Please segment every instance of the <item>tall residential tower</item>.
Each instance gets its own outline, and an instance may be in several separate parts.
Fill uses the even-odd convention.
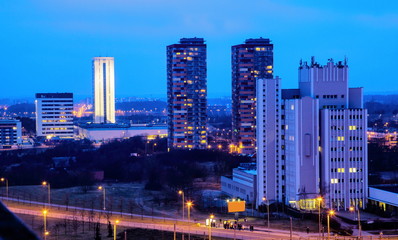
[[[115,84],[114,61],[114,57],[94,57],[93,60],[93,70],[94,110],[94,123],[115,123]]]
[[[203,149],[207,147],[207,130],[206,126],[207,122],[207,77],[206,54],[206,45],[203,38],[182,38],[179,43],[167,46],[167,86],[168,108],[168,148]]]
[[[233,142],[236,144],[241,153],[247,154],[251,154],[255,153],[256,143],[256,79],[273,79],[273,46],[269,39],[259,38],[257,39],[247,39],[244,44],[232,46],[232,132]]]

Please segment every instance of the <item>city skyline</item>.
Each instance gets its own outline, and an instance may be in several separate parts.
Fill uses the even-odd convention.
[[[108,4],[103,1],[99,1],[92,10],[92,1],[82,3],[77,1],[29,3],[22,4],[11,2],[2,3],[3,13],[0,17],[7,27],[2,30],[7,38],[1,39],[0,43],[5,47],[4,57],[0,62],[4,68],[3,72],[5,97],[30,97],[36,92],[72,92],[76,95],[90,95],[91,76],[90,61],[93,56],[112,56],[118,59],[116,88],[117,96],[136,95],[155,95],[166,96],[166,82],[164,49],[178,37],[204,37],[208,46],[208,97],[223,96],[231,96],[230,46],[241,43],[244,39],[262,37],[271,39],[275,45],[275,75],[285,79],[283,88],[297,88],[296,77],[297,64],[301,58],[306,59],[313,55],[319,58],[329,58],[342,59],[345,55],[353,69],[351,72],[352,86],[364,86],[367,91],[378,92],[385,91],[386,87],[394,82],[393,73],[394,57],[397,53],[393,46],[398,32],[397,25],[398,17],[395,13],[398,5],[393,3],[385,6],[368,1],[359,7],[352,3],[318,3],[316,7],[308,1],[297,2],[253,1],[254,8],[248,14],[238,2],[224,2],[212,3],[213,8],[203,14],[208,2],[201,2],[188,13],[182,10],[188,3],[180,5],[180,1],[173,1],[167,9],[162,1],[137,2],[133,3],[121,0]],[[360,68],[372,69],[372,71],[361,71]],[[148,71],[152,72],[149,78],[145,76]],[[262,11],[268,14],[251,14]],[[221,12],[216,9],[221,7],[226,11]],[[398,91],[391,86],[388,91]],[[19,71],[20,66],[24,66],[24,71]],[[103,13],[100,18],[98,13]]]

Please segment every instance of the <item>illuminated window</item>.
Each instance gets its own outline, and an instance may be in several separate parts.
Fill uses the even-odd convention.
[[[357,168],[349,168],[349,172],[352,173],[353,173],[357,172]]]
[[[337,178],[333,178],[332,180],[331,178],[331,183],[334,184],[338,183],[338,179]]]
[[[357,130],[357,126],[349,126],[349,130]]]
[[[337,139],[339,141],[344,141],[344,136],[338,136]]]
[[[187,57],[187,60],[192,61],[194,59],[191,57]]]
[[[257,47],[254,49],[257,51],[261,51],[261,48]]]
[[[338,167],[337,172],[342,173],[346,172],[345,171],[345,169],[343,168],[339,168]]]
[[[265,67],[268,69],[272,69],[272,68],[271,64],[270,66]]]
[[[291,110],[294,110],[294,105],[291,105]]]

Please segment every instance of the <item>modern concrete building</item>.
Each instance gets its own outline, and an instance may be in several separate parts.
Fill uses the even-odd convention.
[[[221,177],[221,191],[226,194],[232,198],[239,198],[244,200],[248,203],[254,203],[256,200],[256,190],[255,192],[256,186],[256,165],[251,165],[243,166],[242,164],[238,168],[234,168],[232,173],[232,177],[228,177],[224,176]]]
[[[162,138],[167,136],[167,126],[150,126],[146,125],[134,126],[129,126],[113,124],[88,124],[77,127],[78,135],[81,138],[86,138],[92,141],[108,141],[116,139],[123,139],[132,137],[137,136],[143,136],[149,139],[154,139],[158,137]]]
[[[94,123],[115,123],[115,84],[114,61],[114,57],[93,57],[93,83],[94,115]]]
[[[273,46],[269,39],[259,38],[257,39],[247,39],[244,44],[232,46],[232,131],[233,143],[237,146],[238,152],[245,154],[254,154],[256,145],[256,79],[273,79]]]
[[[18,147],[18,145],[22,144],[22,131],[21,122],[18,120],[0,120],[0,149],[5,149],[14,148]]]
[[[73,93],[37,93],[35,102],[36,110],[36,130],[37,136],[42,136],[48,138],[58,137],[61,138],[74,138],[73,113]]]
[[[256,95],[257,100],[256,117],[255,119],[257,127],[257,148],[258,150],[256,155],[257,159],[257,174],[258,178],[257,187],[257,203],[261,203],[264,197],[270,201],[282,201],[282,192],[284,191],[282,181],[282,153],[281,108],[281,102],[280,85],[281,79],[277,77],[274,79],[261,79],[257,80]]]
[[[180,149],[205,149],[207,146],[207,80],[206,54],[206,45],[203,38],[182,38],[179,43],[167,46],[167,76],[168,114],[168,147]]]
[[[257,145],[258,181],[258,199],[262,198],[261,193],[270,200],[281,201],[302,210],[316,210],[319,203],[316,197],[323,196],[323,206],[339,210],[347,209],[351,206],[357,206],[364,209],[367,196],[367,140],[366,136],[367,112],[363,107],[363,93],[362,88],[348,88],[348,65],[344,62],[334,63],[331,58],[326,65],[322,66],[315,62],[314,57],[310,64],[300,62],[299,73],[299,89],[292,89],[282,90],[282,96],[279,95],[275,80],[259,80],[257,86],[257,127],[258,141]]]

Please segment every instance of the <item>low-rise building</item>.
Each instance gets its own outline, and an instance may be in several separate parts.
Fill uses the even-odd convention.
[[[0,120],[0,149],[15,148],[19,147],[17,146],[21,144],[22,144],[22,131],[21,122],[17,120]]]
[[[249,203],[253,203],[255,201],[256,177],[256,168],[254,163],[252,164],[242,164],[240,167],[233,169],[232,175],[231,177],[223,176],[221,178],[221,191],[226,194],[232,198],[239,198],[244,200]]]
[[[78,136],[81,138],[86,138],[92,141],[98,141],[96,142],[105,141],[109,141],[115,139],[121,139],[128,138],[136,136],[144,136],[150,139],[154,139],[157,137],[167,137],[167,126],[159,125],[145,125],[147,124],[134,125],[128,126],[130,125],[110,124],[88,124],[84,125],[81,125],[77,127]]]
[[[368,206],[368,210],[373,212],[380,213],[384,215],[394,216],[398,216],[398,185],[396,184],[394,185],[382,185],[372,186],[367,189],[369,189]]]

